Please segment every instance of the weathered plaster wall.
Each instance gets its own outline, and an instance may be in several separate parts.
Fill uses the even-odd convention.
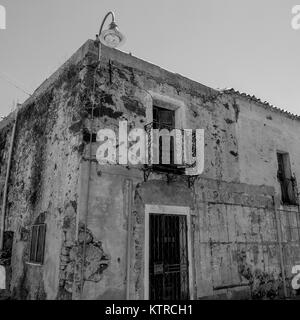
[[[45,298],[52,299],[56,298],[59,282],[59,268],[61,244],[63,239],[61,224],[67,203],[76,197],[76,175],[74,175],[78,169],[78,153],[72,150],[73,145],[69,133],[65,130],[70,119],[65,116],[68,100],[71,96],[69,91],[65,96],[66,100],[62,100],[63,90],[54,88],[51,92],[46,93],[44,99],[40,98],[35,102],[21,110],[19,115],[11,176],[11,185],[8,196],[7,228],[15,231],[12,261],[13,273],[11,287],[14,297],[26,299],[41,299]],[[40,215],[44,213],[47,226],[44,265],[40,266],[28,264],[30,226]]]
[[[261,187],[245,184],[222,183],[218,184],[214,181],[199,181],[195,187],[198,203],[198,210],[197,222],[195,226],[196,237],[199,242],[199,247],[196,251],[196,259],[201,267],[197,271],[197,291],[198,297],[202,297],[214,295],[224,298],[270,298],[274,296],[283,296],[282,288],[280,261],[276,221],[273,200],[274,189],[270,187],[261,186]],[[269,290],[264,287],[270,286]]]
[[[127,209],[126,202],[133,194],[128,194],[128,181],[132,181],[134,185],[142,179],[142,174],[137,172],[136,175],[129,173],[127,169],[117,168],[105,168],[93,163],[91,173],[89,203],[89,214],[87,218],[87,224],[89,229],[95,238],[100,239],[103,250],[106,255],[105,261],[102,262],[104,268],[99,273],[100,278],[96,282],[93,278],[84,282],[83,295],[84,299],[125,299],[127,260],[126,262],[127,248],[127,227],[129,213]],[[87,166],[84,164],[82,179],[82,183],[86,186],[88,177]],[[85,200],[87,195],[82,192],[80,203],[84,206]],[[81,207],[81,221],[85,221],[85,210]]]
[[[290,279],[292,267],[300,262],[299,251],[300,226],[298,206],[284,206],[280,204],[281,194],[280,184],[277,177],[278,164],[277,161],[277,152],[289,152],[292,173],[298,181],[300,174],[300,152],[298,138],[300,133],[299,118],[283,112],[271,108],[267,105],[244,95],[239,95],[232,93],[228,95],[230,100],[235,100],[239,107],[239,120],[237,124],[237,133],[240,175],[240,181],[244,183],[273,186],[275,190],[275,197],[279,203],[279,211],[282,228],[283,241],[284,261],[286,272]]]
[[[238,119],[238,110],[234,101],[230,101],[218,92],[187,79],[177,74],[173,74],[148,63],[127,55],[118,51],[104,48],[101,67],[108,72],[110,82],[102,88],[106,90],[113,96],[113,100],[103,105],[104,110],[110,109],[121,114],[116,120],[106,119],[104,125],[109,126],[113,120],[115,125],[121,119],[128,120],[129,128],[136,127],[143,128],[149,121],[146,116],[148,99],[152,102],[152,92],[185,103],[185,127],[192,129],[205,129],[205,170],[202,176],[229,181],[239,181],[239,175],[237,153],[236,123]]]
[[[288,152],[290,156],[292,172],[296,173],[296,177],[300,177],[300,152],[298,139],[300,132],[299,119],[292,119],[277,111],[272,111],[264,107],[263,105],[249,99],[230,95],[230,100],[235,99],[240,111],[237,126],[237,136],[239,148],[239,161],[240,181],[245,183],[261,185],[262,184],[274,186],[277,194],[281,194],[280,185],[277,179],[277,158],[276,151]]]

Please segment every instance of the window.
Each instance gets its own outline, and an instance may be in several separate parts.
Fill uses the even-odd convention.
[[[281,193],[282,203],[284,204],[293,205],[297,205],[297,195],[296,180],[292,175],[290,162],[289,155],[288,153],[283,153],[279,152],[277,153],[278,167],[278,171],[277,176],[281,186]]]
[[[30,263],[43,264],[44,258],[45,241],[46,231],[46,224],[42,223],[38,224],[34,224],[31,228],[31,235],[30,254],[29,261]]]
[[[170,110],[154,106],[153,109],[153,115],[154,129],[161,129],[165,128],[169,130],[171,129],[171,130],[175,128],[175,112],[174,110]]]

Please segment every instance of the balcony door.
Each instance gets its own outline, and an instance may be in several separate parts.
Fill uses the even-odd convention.
[[[175,127],[175,111],[154,106],[153,109],[153,129],[160,129],[158,130],[166,129],[171,132]],[[170,138],[170,165],[174,165],[174,138],[172,135]],[[162,165],[162,157],[163,153],[162,146],[163,145],[162,141],[162,137],[160,137],[159,140],[159,165]]]

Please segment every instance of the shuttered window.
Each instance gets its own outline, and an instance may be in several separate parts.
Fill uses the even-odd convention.
[[[33,263],[42,264],[43,264],[44,258],[45,241],[46,231],[46,224],[36,224],[31,227],[31,238],[30,251],[30,255],[29,262]]]

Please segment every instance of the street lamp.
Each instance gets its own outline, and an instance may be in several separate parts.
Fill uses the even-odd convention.
[[[106,14],[106,15],[103,20],[98,35],[96,35],[97,41],[100,42],[105,45],[112,48],[115,48],[122,45],[125,41],[125,36],[118,30],[118,26],[115,22],[115,17],[114,13],[111,11]],[[112,17],[112,21],[109,26],[107,30],[103,30],[103,27],[105,22],[109,15],[113,16]]]

